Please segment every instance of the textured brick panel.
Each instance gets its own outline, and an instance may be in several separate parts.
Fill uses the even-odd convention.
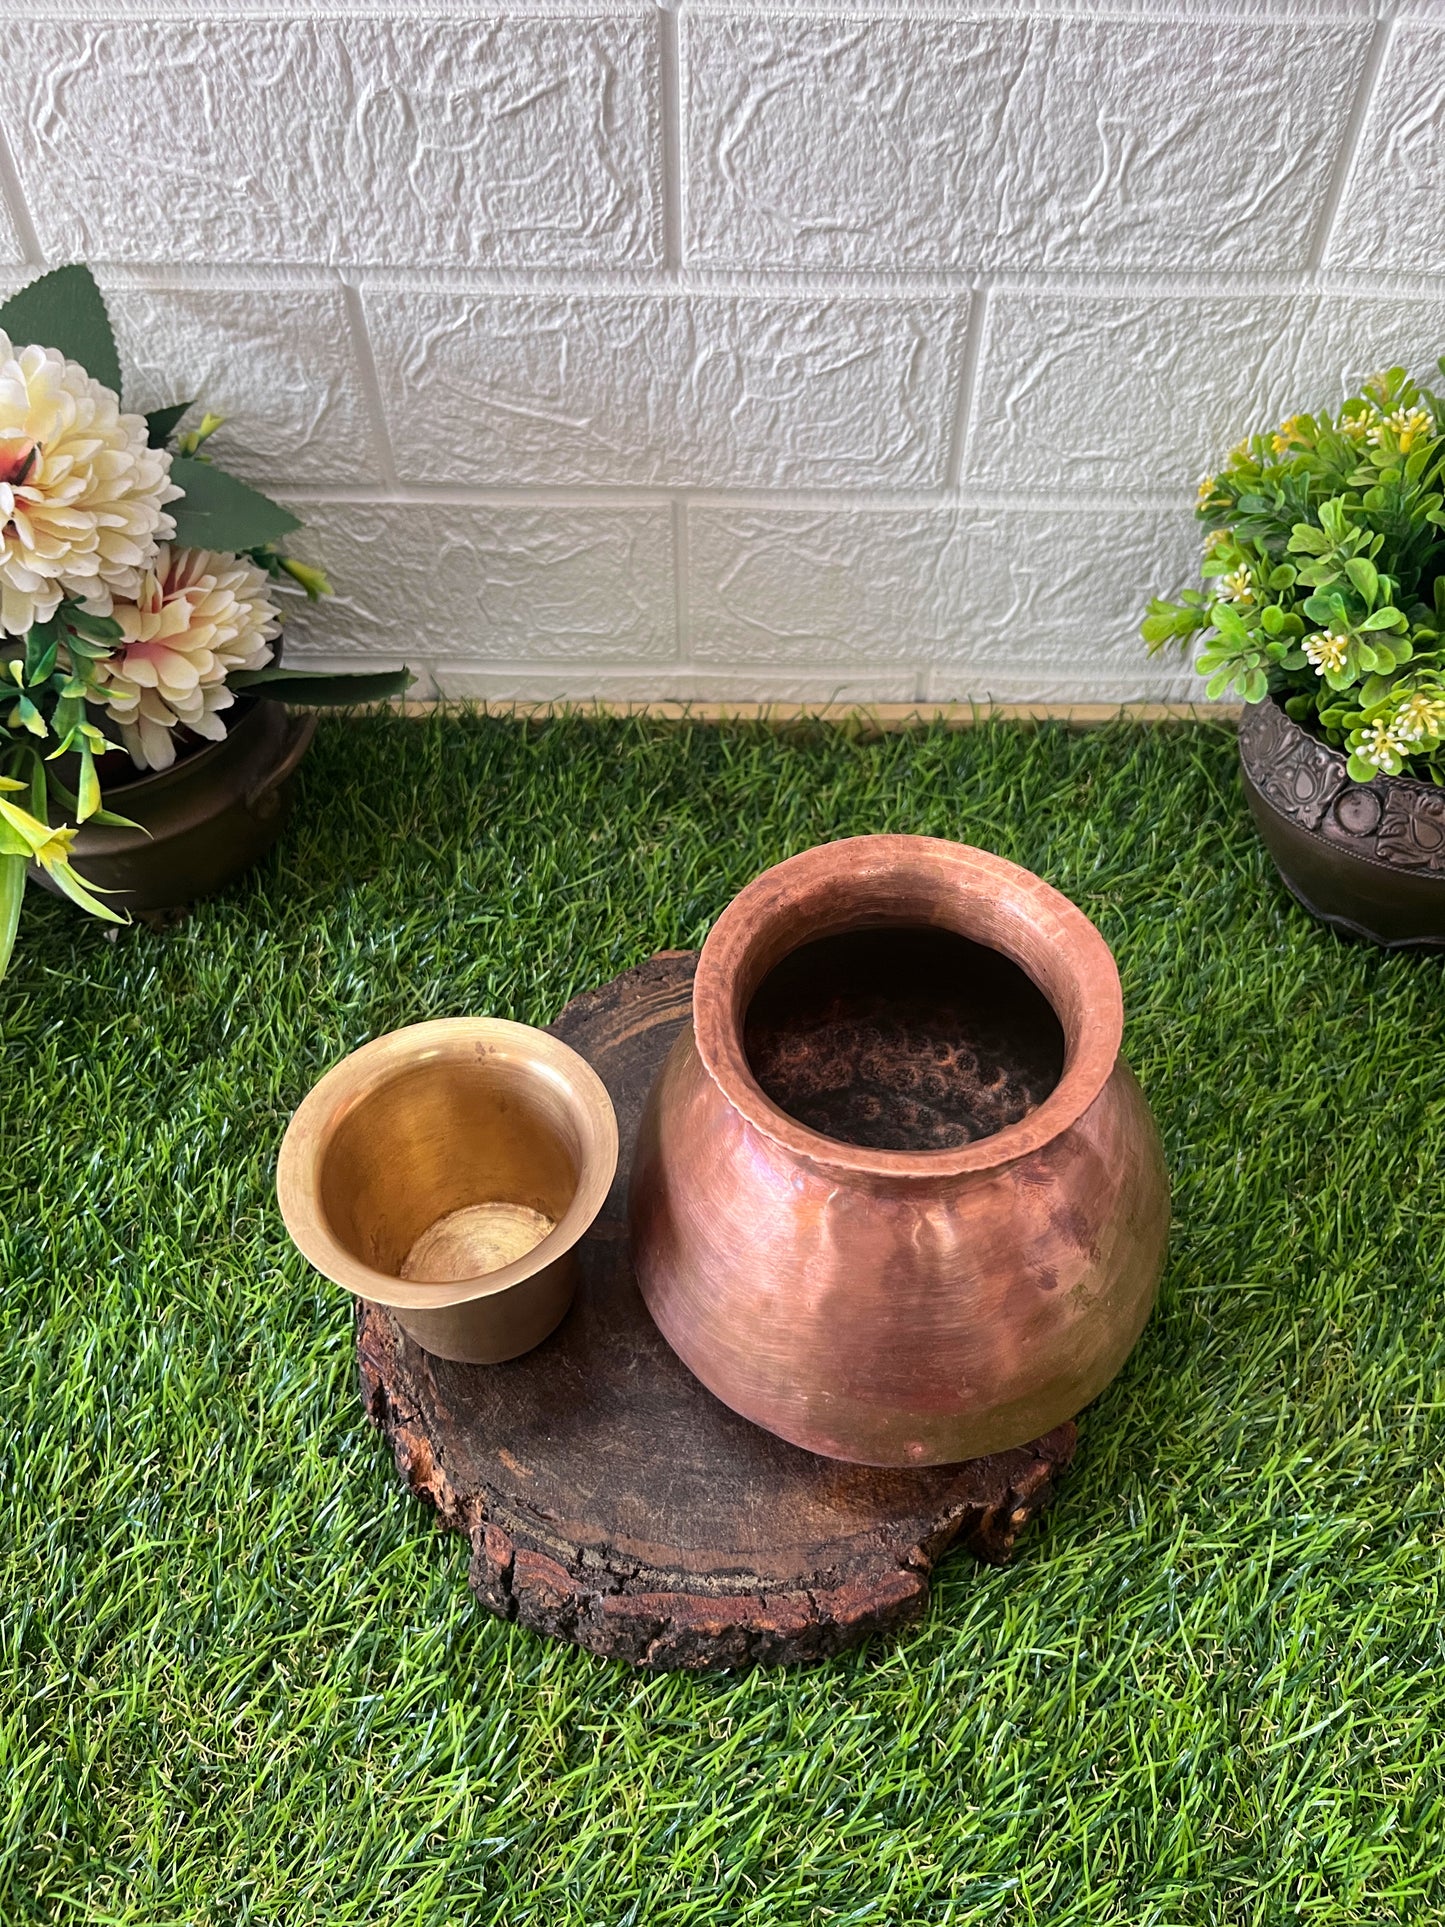
[[[295,484],[376,485],[381,476],[359,387],[341,291],[111,288],[106,300],[121,349],[127,407],[142,410],[194,397],[227,420],[210,446],[220,464],[269,491]],[[199,407],[187,422],[200,420]]]
[[[563,659],[570,663],[671,659],[675,652],[675,596],[669,511],[545,507],[486,509],[437,505],[387,506],[297,504],[307,524],[295,551],[327,568],[338,595],[314,608],[299,607],[291,627],[300,645],[317,655],[351,655],[385,661]]]
[[[1404,301],[1329,294],[1088,296],[1042,291],[998,292],[992,302],[964,465],[964,482],[984,487],[1032,489],[1191,488],[1246,433],[1271,426],[1287,412],[1337,403],[1371,371],[1398,361],[1428,375],[1445,343],[1445,300]]]
[[[941,698],[987,693],[989,671],[1013,672],[1021,662],[1055,678],[1108,678],[1124,689],[1174,675],[1174,662],[1151,664],[1137,633],[1147,596],[1184,586],[1197,555],[1197,533],[1183,505],[1175,511],[952,510],[725,511],[696,509],[689,512],[689,599],[693,657],[700,661],[740,664],[883,661],[936,665],[930,688]]]
[[[632,18],[515,17],[478,24],[354,18],[111,25],[7,20],[0,70],[0,108],[41,242],[52,257],[162,262],[227,261],[617,265],[658,259],[655,25],[642,11]]]
[[[1379,269],[1389,273],[1445,273],[1445,26],[1420,22],[1398,26],[1377,83],[1351,178],[1337,216],[1327,258],[1331,264],[1347,270]]]
[[[1273,422],[1313,391],[1303,364],[1302,336],[1315,311],[1309,297],[1164,295],[1105,297],[1031,291],[996,294],[991,308],[963,473],[966,484],[1012,488],[1191,488],[1248,429]]]
[[[1006,682],[1021,676],[1030,700],[1035,690],[1078,688],[1086,699],[1153,697],[1166,685],[1195,700],[1203,697],[1203,680],[1192,678],[1176,652],[1150,658],[1138,632],[1150,596],[1175,593],[1196,579],[1201,533],[1186,504],[1175,510],[975,510],[968,529],[968,598],[954,684],[946,688],[941,665],[931,683],[938,695],[1003,694]]]
[[[406,481],[476,484],[626,484],[684,486],[939,486],[944,480],[967,300],[801,299],[778,296],[462,296],[368,291],[366,307],[399,472]]]
[[[4,199],[0,195],[0,265],[23,262],[24,255],[10,210]]]
[[[781,675],[750,671],[739,675],[707,666],[678,669],[643,665],[633,669],[601,670],[585,662],[550,671],[519,667],[490,669],[440,660],[431,666],[437,689],[445,698],[500,702],[555,702],[595,700],[606,702],[717,701],[752,703],[860,704],[917,700],[916,678],[911,671],[878,676],[855,670],[832,671],[827,667]]]
[[[858,267],[1227,268],[1262,259],[1275,269],[1305,265],[1369,41],[1368,22],[1033,19],[832,18],[688,13],[683,20],[689,244],[694,259],[719,264]]]
[[[956,511],[922,509],[817,511],[689,509],[688,520],[689,622],[693,657],[703,662],[795,665],[816,662],[922,663],[956,637],[968,603],[964,528]]]

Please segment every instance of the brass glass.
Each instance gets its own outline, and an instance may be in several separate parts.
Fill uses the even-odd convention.
[[[407,1334],[436,1356],[472,1363],[498,1362],[530,1350],[557,1326],[572,1300],[576,1274],[575,1248],[605,1201],[619,1157],[616,1118],[605,1086],[581,1056],[547,1033],[500,1019],[458,1018],[423,1023],[382,1037],[344,1060],[321,1079],[294,1115],[282,1145],[277,1180],[282,1215],[296,1244],[321,1273],[363,1299],[388,1306]]]

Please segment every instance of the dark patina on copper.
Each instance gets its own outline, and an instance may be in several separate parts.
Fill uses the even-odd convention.
[[[1356,784],[1348,775],[1345,756],[1294,721],[1271,699],[1245,710],[1238,736],[1245,793],[1259,832],[1286,886],[1306,910],[1325,923],[1388,948],[1445,948],[1445,790],[1405,777],[1380,776],[1367,784]]]
[[[723,912],[704,947],[694,988],[693,1017],[661,1070],[641,1126],[630,1197],[630,1242],[639,1286],[664,1336],[703,1383],[735,1411],[794,1443],[826,1456],[882,1466],[939,1464],[1013,1447],[1076,1415],[1116,1374],[1147,1320],[1163,1265],[1169,1194],[1156,1127],[1121,1052],[1122,1006],[1117,971],[1105,941],[1080,911],[1036,876],[988,853],[929,838],[876,835],[810,850],[761,875]],[[997,984],[1020,972],[1047,1005],[1063,1041],[1062,1068],[1039,1049],[1051,1028],[1002,1023],[1004,1011],[976,995],[920,1018],[906,947],[917,931],[947,932],[995,955]],[[848,1011],[845,984],[808,967],[807,947],[866,932],[896,965],[865,992],[893,1000],[891,1016]],[[960,1086],[911,1115],[911,1080],[924,1046],[950,1054]],[[864,1142],[852,1105],[860,1089],[878,1100],[893,1143]],[[820,1015],[818,1044],[787,1042],[789,1004],[801,1020]],[[795,956],[788,997],[773,997],[774,972]],[[888,1050],[868,1030],[896,1023]],[[960,1013],[975,1022],[975,1039],[960,1036]],[[992,1026],[994,1058],[978,1045]]]
[[[803,946],[775,967],[753,998],[745,1020],[745,1055],[761,1089],[781,1110],[828,1138],[879,1149],[931,1151],[967,1144],[1021,1121],[1057,1084],[1065,1060],[1063,1032],[1046,998],[1018,967],[997,953],[948,931],[923,928],[845,933]]]

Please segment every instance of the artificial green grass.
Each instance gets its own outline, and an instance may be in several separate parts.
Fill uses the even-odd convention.
[[[1277,885],[1249,825],[1222,730],[930,730],[866,740],[842,730],[387,717],[323,723],[291,831],[258,876],[169,933],[104,929],[32,896],[0,1007],[0,1417],[6,1437],[0,1547],[0,1922],[362,1926],[887,1923],[1414,1922],[1444,1913],[1441,1441],[1445,1431],[1445,961],[1379,953],[1313,926]],[[1121,1380],[1084,1416],[1079,1462],[1009,1571],[950,1558],[919,1630],[810,1672],[648,1678],[488,1618],[466,1590],[466,1547],[403,1491],[356,1398],[349,1305],[290,1249],[272,1201],[273,1158],[288,1114],[326,1064],[379,1031],[437,1014],[486,1011],[532,1021],[659,948],[696,944],[730,896],[763,866],[815,841],[888,827],[974,841],[1037,869],[1086,908],[1118,951],[1129,1015],[1127,1046],[1159,1118],[1175,1180],[1176,1229],[1158,1312]]]

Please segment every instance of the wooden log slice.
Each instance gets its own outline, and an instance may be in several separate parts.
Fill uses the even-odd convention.
[[[666,953],[573,1001],[551,1028],[596,1067],[616,1103],[623,1151],[616,1181],[598,1224],[582,1245],[579,1296],[557,1332],[526,1357],[485,1368],[435,1360],[403,1335],[383,1308],[362,1306],[357,1320],[361,1393],[409,1485],[472,1543],[471,1586],[493,1612],[609,1656],[654,1669],[723,1668],[817,1660],[921,1615],[934,1562],[956,1542],[993,1564],[1008,1560],[1020,1530],[1046,1503],[1076,1444],[1072,1423],[1025,1447],[954,1466],[894,1471],[839,1463],[803,1452],[743,1420],[712,1397],[667,1347],[648,1315],[628,1266],[625,1206],[631,1153],[643,1102],[663,1058],[689,1013],[695,953]]]

